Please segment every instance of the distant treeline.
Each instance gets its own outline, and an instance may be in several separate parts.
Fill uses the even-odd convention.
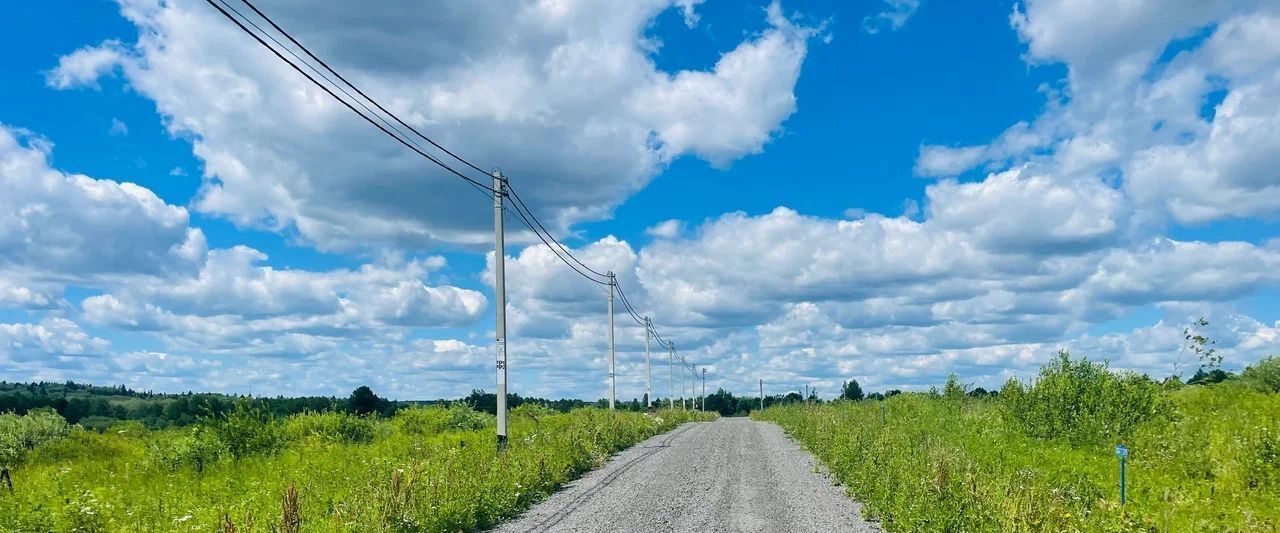
[[[304,412],[342,412],[388,416],[405,407],[461,401],[476,410],[496,414],[496,395],[479,389],[459,400],[394,401],[379,397],[367,386],[358,387],[347,398],[318,396],[300,397],[254,397],[213,393],[159,393],[133,390],[125,386],[98,386],[69,381],[64,383],[39,382],[35,383],[15,383],[0,381],[0,413],[11,412],[22,415],[33,409],[52,408],[69,423],[101,431],[120,421],[138,421],[153,429],[188,425],[206,417],[218,417],[235,409],[237,403],[246,402],[274,416],[282,417]],[[607,407],[607,399],[591,402],[575,399],[545,399],[509,394],[508,405],[511,409],[523,404],[536,404],[561,412],[588,406]],[[643,412],[645,405],[641,399],[617,402],[618,409]]]
[[[715,411],[722,416],[744,416],[761,407],[761,396],[736,396],[722,388],[705,398],[707,410]],[[863,399],[880,400],[901,394],[902,390],[892,389],[882,392],[864,393],[856,379],[844,383],[837,399],[858,401]],[[1235,378],[1235,374],[1218,369],[1210,369],[1200,368],[1185,384],[1190,385],[1204,385],[1216,383]],[[807,400],[800,392],[790,392],[784,395],[770,395],[763,398],[764,407],[804,402],[815,403],[824,403],[811,391]],[[971,397],[999,396],[999,391],[978,387],[971,389],[965,389],[962,394]],[[1166,378],[1165,383],[1183,384],[1177,377]],[[930,389],[927,394],[938,395],[947,392]]]

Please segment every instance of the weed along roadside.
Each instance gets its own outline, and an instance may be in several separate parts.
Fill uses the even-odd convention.
[[[151,431],[136,423],[123,423],[101,434],[68,425],[52,411],[0,415],[3,457],[13,478],[13,490],[0,493],[0,531],[469,531],[484,528],[515,515],[584,472],[603,464],[612,453],[689,421],[709,420],[712,416],[689,411],[660,411],[652,415],[587,408],[560,413],[530,403],[511,410],[511,445],[500,453],[491,444],[495,417],[462,406],[405,408],[389,418],[334,412],[274,417],[246,402],[227,414],[189,427]]]
[[[1059,355],[1031,384],[1010,380],[998,394],[973,396],[953,377],[941,392],[899,394],[884,401],[839,401],[822,405],[781,404],[753,414],[758,419],[775,422],[827,465],[869,516],[880,520],[887,531],[1226,531],[1247,532],[1280,530],[1280,384],[1280,358],[1265,359],[1235,379],[1208,385],[1164,387],[1143,376],[1111,371],[1105,365]],[[1126,500],[1122,506],[1118,457],[1125,459]]]

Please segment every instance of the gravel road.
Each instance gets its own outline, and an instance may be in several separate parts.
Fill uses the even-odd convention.
[[[814,459],[774,425],[741,418],[725,418],[709,423],[686,424],[666,434],[656,436],[615,456],[606,466],[588,474],[513,521],[498,527],[498,532],[749,532],[873,532],[879,529],[861,518],[860,507],[826,476],[815,473]]]

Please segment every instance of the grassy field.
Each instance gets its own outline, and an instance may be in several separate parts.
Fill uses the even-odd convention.
[[[1257,383],[1237,379],[1214,385],[1167,388],[1138,376],[1111,374],[1100,365],[1069,363],[1046,368],[1035,386],[1008,384],[998,397],[973,398],[961,393],[903,394],[885,401],[846,401],[817,406],[794,405],[769,408],[756,416],[779,424],[829,466],[851,495],[865,503],[865,512],[891,532],[964,531],[1134,531],[1273,532],[1280,529],[1280,395]],[[1129,447],[1127,505],[1120,506],[1115,445],[1121,441]]]
[[[332,412],[276,418],[246,406],[223,418],[185,428],[149,432],[141,423],[122,423],[101,434],[67,426],[55,414],[39,412],[22,417],[0,414],[0,461],[18,465],[12,469],[13,490],[10,494],[0,483],[0,531],[285,531],[439,531],[476,530],[513,516],[583,472],[602,464],[610,454],[682,423],[707,418],[690,411],[661,411],[655,416],[585,408],[562,414],[531,405],[512,411],[510,448],[504,454],[495,452],[492,417],[460,406],[406,409],[386,420]]]

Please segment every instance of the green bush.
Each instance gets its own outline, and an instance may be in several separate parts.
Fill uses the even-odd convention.
[[[116,423],[121,422],[116,417],[96,416],[87,416],[79,420],[76,424],[87,430],[99,432],[103,432]]]
[[[495,420],[493,416],[476,411],[465,404],[456,403],[446,407],[414,407],[398,411],[393,419],[402,432],[415,435],[432,435],[449,431],[468,431],[480,429],[493,424]]]
[[[143,422],[135,420],[127,420],[115,423],[107,428],[106,433],[109,433],[134,437],[139,437],[144,436],[150,432],[147,426]]]
[[[1059,438],[1076,445],[1103,444],[1129,437],[1140,423],[1169,414],[1169,406],[1161,395],[1160,386],[1145,376],[1129,372],[1123,373],[1111,372],[1106,363],[1092,363],[1086,359],[1072,360],[1067,352],[1062,351],[1053,362],[1042,368],[1034,383],[1025,387],[1014,379],[1006,383],[999,396],[1006,414],[1018,423],[1028,435],[1041,438]]]
[[[378,427],[374,418],[367,416],[358,416],[343,412],[327,412],[323,413],[303,413],[291,416],[284,423],[283,433],[289,441],[313,439],[331,443],[367,443],[374,440]]]
[[[1280,357],[1270,356],[1261,360],[1245,369],[1241,376],[1244,381],[1254,387],[1267,392],[1280,392]]]
[[[102,434],[84,429],[73,425],[67,437],[50,441],[38,447],[29,454],[26,460],[26,465],[45,464],[63,464],[74,459],[87,456],[104,461],[118,460],[133,456],[134,452],[141,449],[141,435],[130,433],[113,433]]]
[[[238,402],[234,410],[222,417],[205,419],[203,423],[222,442],[233,457],[240,458],[252,455],[277,453],[285,442],[281,424],[272,417],[268,411],[247,401]]]
[[[523,417],[535,420],[539,420],[557,414],[557,411],[539,404],[533,403],[526,403],[512,409],[509,414],[513,417]]]
[[[966,398],[968,391],[968,385],[961,383],[958,376],[952,372],[949,376],[942,393],[943,397],[953,400],[958,400]]]
[[[207,427],[193,426],[170,438],[153,442],[148,450],[151,463],[163,469],[174,470],[189,467],[201,472],[207,467],[232,456],[232,452],[226,443],[220,440],[216,433]]]
[[[63,418],[51,409],[35,409],[22,416],[11,413],[0,413],[0,467],[9,468],[21,463],[29,452],[44,444],[65,438],[70,432],[70,427]]]

